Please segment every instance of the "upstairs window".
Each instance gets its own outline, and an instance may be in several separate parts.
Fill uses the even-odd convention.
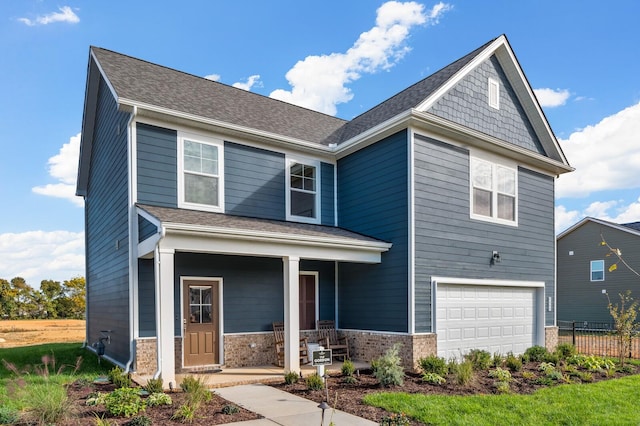
[[[471,162],[471,217],[478,219],[495,221],[501,223],[515,225],[517,221],[517,174],[515,169],[472,157]]]
[[[592,282],[595,281],[604,281],[604,260],[594,260],[590,262],[590,279]]]
[[[223,197],[223,179],[221,174],[222,166],[222,145],[219,141],[206,140],[202,138],[185,136],[180,138],[179,152],[180,156],[179,191],[180,207],[192,208],[220,212],[224,209],[222,203]]]
[[[310,223],[319,223],[319,162],[310,160],[299,160],[289,159],[288,163],[287,178],[287,219],[292,220]]]
[[[498,81],[490,78],[488,80],[488,103],[491,108],[499,109],[499,99],[500,87]]]

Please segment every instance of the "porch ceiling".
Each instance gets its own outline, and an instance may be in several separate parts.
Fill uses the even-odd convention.
[[[243,217],[191,210],[142,205],[137,205],[139,214],[158,226],[159,233],[143,242],[139,245],[139,256],[144,257],[158,242],[162,248],[176,251],[274,257],[295,256],[307,259],[373,263],[380,263],[382,253],[392,248],[390,243],[336,227]]]

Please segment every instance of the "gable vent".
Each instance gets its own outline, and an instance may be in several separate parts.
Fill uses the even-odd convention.
[[[489,77],[488,84],[488,103],[491,108],[499,109],[499,82]]]

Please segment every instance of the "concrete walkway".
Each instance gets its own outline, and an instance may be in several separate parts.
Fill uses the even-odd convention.
[[[250,384],[216,389],[212,391],[223,398],[235,404],[265,417],[264,419],[255,420],[233,423],[235,425],[250,426],[265,426],[269,425],[296,426],[319,425],[322,418],[322,410],[318,407],[318,403],[302,398],[263,384]],[[343,412],[326,409],[324,416],[324,426],[328,426],[331,420],[337,426],[349,425],[354,426],[375,426],[377,423]]]

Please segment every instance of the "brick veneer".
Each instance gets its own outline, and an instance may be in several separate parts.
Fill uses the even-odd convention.
[[[351,330],[339,330],[339,335],[347,337],[351,359],[358,361],[369,362],[383,354],[396,343],[401,343],[400,355],[403,360],[403,366],[409,370],[418,371],[418,360],[423,357],[437,354],[437,334],[427,334],[409,335],[379,332]],[[225,367],[230,368],[271,365],[275,364],[276,360],[273,337],[273,333],[269,332],[262,333],[238,334],[224,335]],[[153,374],[156,369],[156,338],[142,338],[136,340],[136,373],[143,375]],[[558,342],[558,327],[545,327],[545,346],[550,350],[554,350]],[[175,364],[177,373],[195,370],[182,368],[182,338],[175,337]],[[318,334],[314,331],[304,331],[300,334],[309,338],[309,342],[317,342]]]

